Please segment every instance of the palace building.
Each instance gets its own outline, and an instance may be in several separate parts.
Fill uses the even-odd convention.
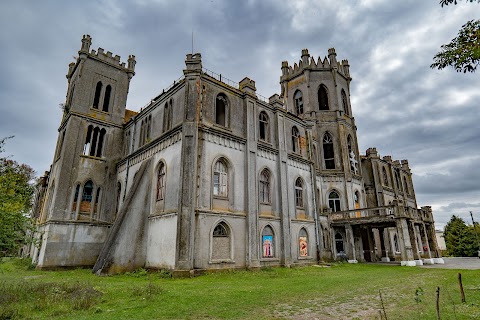
[[[238,84],[203,68],[200,54],[187,54],[182,77],[165,89],[138,112],[125,109],[129,85],[135,73],[135,56],[129,56],[127,63],[120,62],[120,57],[102,49],[90,50],[92,38],[87,35],[83,37],[78,59],[70,64],[67,76],[68,87],[56,150],[50,171],[41,179],[33,212],[38,227],[36,235],[41,246],[31,248],[30,252],[38,268],[91,267],[98,273],[114,273],[134,270],[141,267],[173,270],[179,274],[211,269],[301,265],[343,259],[352,262],[397,261],[410,266],[426,263],[442,263],[436,241],[431,207],[418,208],[408,162],[380,156],[375,148],[367,149],[365,155],[359,152],[353,106],[350,102],[350,67],[347,60],[338,61],[333,47],[324,59],[311,57],[307,49],[302,50],[300,61],[292,66],[286,61],[281,63],[280,92],[267,99],[256,93],[255,81],[245,77]]]

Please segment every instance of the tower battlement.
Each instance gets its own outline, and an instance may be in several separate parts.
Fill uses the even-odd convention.
[[[108,63],[114,66],[124,69],[128,72],[134,73],[136,61],[134,55],[129,55],[127,63],[121,61],[121,57],[118,55],[113,55],[113,53],[108,50],[106,53],[104,49],[99,47],[98,50],[90,49],[92,42],[92,38],[88,35],[83,35],[82,40],[82,45],[79,51],[79,55],[80,59],[84,58],[88,55],[89,56]]]
[[[323,59],[319,56],[317,60],[309,54],[308,49],[304,48],[306,49],[302,49],[301,58],[298,63],[294,63],[293,66],[289,65],[288,61],[283,61],[281,66],[282,72],[282,79],[288,78],[292,78],[300,74],[305,70],[326,70],[337,69],[337,71],[351,81],[349,67],[350,66],[348,60],[345,59],[340,62],[337,62],[335,49],[333,48],[328,49],[328,58],[326,55]]]

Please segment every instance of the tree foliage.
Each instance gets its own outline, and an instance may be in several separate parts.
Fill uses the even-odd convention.
[[[452,39],[450,43],[441,46],[441,51],[434,56],[434,63],[429,66],[433,69],[437,68],[440,70],[449,66],[453,67],[458,72],[475,72],[480,63],[480,20],[470,20],[462,26],[456,38]],[[442,7],[451,4],[457,5],[457,0],[441,0],[440,3]],[[480,0],[467,0],[467,2],[480,2]]]
[[[11,255],[15,255],[18,251],[19,247],[26,243],[28,230],[33,226],[28,215],[32,205],[32,197],[34,192],[34,188],[31,182],[34,178],[34,170],[27,165],[19,163],[6,157],[0,157],[0,256]],[[0,154],[4,151],[3,146],[8,138],[0,139]]]
[[[478,244],[473,226],[466,225],[463,219],[453,215],[450,220],[445,227],[444,232],[444,236],[446,244],[447,250],[447,254],[455,256],[462,256],[473,257],[477,255],[479,249]]]
[[[431,66],[431,68],[435,68],[442,69],[448,66],[452,66],[457,72],[475,72],[475,71],[480,63],[480,20],[471,20],[462,26],[456,38],[455,38],[449,43],[441,46],[441,51],[434,56],[434,62]]]

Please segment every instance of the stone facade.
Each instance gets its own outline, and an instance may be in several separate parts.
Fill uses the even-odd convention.
[[[406,265],[434,262],[438,255],[431,207],[417,208],[408,162],[379,156],[375,148],[369,148],[363,156],[358,151],[356,126],[350,102],[350,77],[348,60],[337,62],[335,49],[328,49],[328,58],[315,60],[304,48],[299,62],[291,66],[285,60],[281,67],[281,93],[266,99],[256,93],[255,82],[247,77],[238,84],[202,68],[201,54],[187,54],[183,75],[137,113],[125,108],[130,81],[135,73],[135,56],[130,56],[127,64],[103,49],[90,50],[91,38],[84,35],[78,61],[69,65],[67,97],[53,164],[40,185],[34,214],[38,222],[39,249],[32,247],[31,254],[39,268],[94,266],[94,272],[112,273],[128,271],[141,267],[170,269],[180,273],[199,269],[248,268],[316,263],[320,260],[379,261],[399,260]]]

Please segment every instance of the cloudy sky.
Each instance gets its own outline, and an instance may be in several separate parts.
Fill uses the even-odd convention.
[[[53,156],[61,114],[59,104],[65,101],[67,83],[65,75],[80,47],[82,34],[90,34],[93,39],[92,49],[101,47],[121,56],[124,62],[130,53],[137,56],[136,76],[132,79],[127,107],[137,111],[183,73],[185,54],[192,50],[192,29],[194,33],[194,51],[202,54],[203,66],[237,82],[247,76],[256,81],[257,92],[267,97],[280,92],[279,81],[281,61],[298,62],[302,48],[308,48],[313,57],[326,56],[328,48],[335,47],[338,59],[349,59],[353,79],[351,96],[353,112],[357,122],[360,149],[362,153],[369,147],[376,147],[382,156],[391,154],[394,159],[408,159],[414,173],[414,182],[419,206],[429,205],[433,206],[437,227],[441,229],[453,213],[470,221],[469,210],[480,222],[480,74],[456,73],[452,68],[440,71],[428,68],[440,45],[450,41],[466,21],[480,18],[480,4],[461,1],[460,5],[441,8],[437,0],[349,0],[308,0],[188,1],[173,0],[99,1],[63,1],[5,0],[0,2],[0,137],[16,136],[6,144],[6,152],[16,160],[30,165],[40,174],[49,169]]]

